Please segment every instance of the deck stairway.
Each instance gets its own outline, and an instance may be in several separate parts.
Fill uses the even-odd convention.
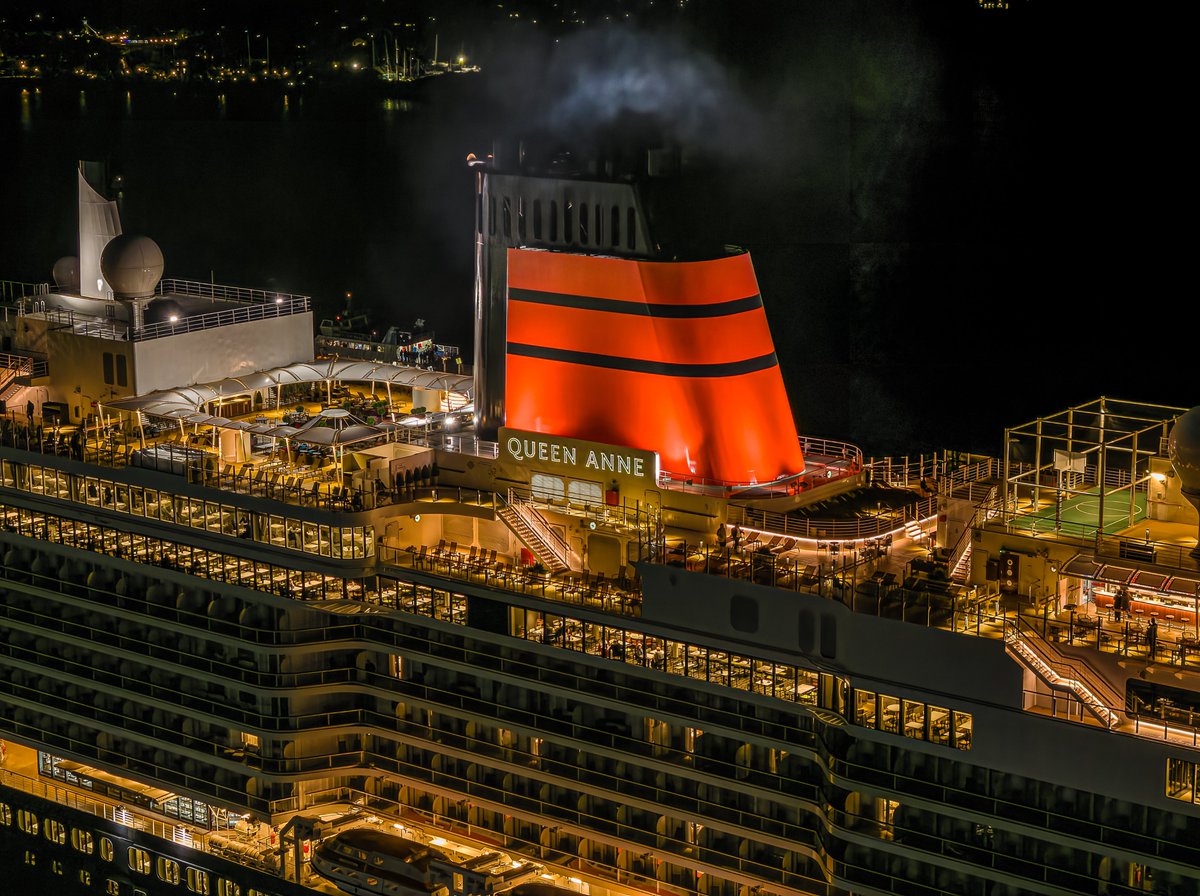
[[[10,399],[22,386],[19,378],[32,376],[34,372],[34,360],[29,357],[7,353],[0,353],[0,399]]]
[[[1005,641],[1008,652],[1053,689],[1069,691],[1081,705],[1110,730],[1120,722],[1120,717],[1111,707],[1121,705],[1121,700],[1114,690],[1079,660],[1063,658],[1053,646],[1044,640],[1032,625],[1019,617],[1005,629]]]
[[[557,573],[579,568],[582,564],[574,555],[562,537],[552,529],[548,522],[531,502],[509,489],[506,497],[502,498],[497,507],[497,514],[546,568],[552,572]]]
[[[967,584],[971,570],[971,565],[972,547],[969,540],[950,572],[949,578],[953,581],[959,584]]]
[[[919,542],[928,537],[927,533],[923,530],[918,520],[910,520],[905,523],[906,536],[915,542]]]

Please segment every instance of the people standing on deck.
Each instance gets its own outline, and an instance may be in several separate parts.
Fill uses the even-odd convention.
[[[1152,618],[1147,629],[1146,638],[1149,659],[1152,661],[1155,656],[1157,637],[1157,620]]]
[[[740,549],[740,541],[741,535],[739,527],[735,524],[732,528],[732,543],[734,552],[738,552]]]

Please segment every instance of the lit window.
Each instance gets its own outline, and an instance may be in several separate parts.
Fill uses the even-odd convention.
[[[44,827],[43,834],[47,840],[58,845],[63,845],[66,841],[66,828],[62,823],[55,819],[47,819]]]
[[[156,874],[159,879],[169,883],[176,884],[180,883],[180,866],[175,860],[165,857],[158,857],[156,863]]]
[[[94,839],[92,833],[85,830],[72,828],[71,837],[72,846],[79,852],[90,855],[94,852]]]
[[[207,872],[194,868],[188,867],[186,874],[186,884],[189,891],[204,896],[208,896],[209,892],[209,878]]]
[[[39,830],[39,824],[38,817],[33,813],[28,810],[20,809],[17,814],[18,827],[24,832],[31,835],[36,835]]]
[[[1167,758],[1166,795],[1173,799],[1194,803],[1200,802],[1196,794],[1197,763],[1186,760],[1174,758]]]
[[[128,861],[128,865],[130,869],[139,873],[147,875],[151,873],[151,858],[146,850],[136,847],[129,847],[127,853]]]

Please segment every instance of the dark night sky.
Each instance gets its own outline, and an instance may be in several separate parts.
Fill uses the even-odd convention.
[[[1174,160],[1166,140],[1164,159],[1150,159],[1151,98],[1130,99],[1126,60],[1082,18],[1051,3],[1017,0],[1008,11],[984,11],[972,0],[928,2],[724,2],[693,0],[684,7],[647,1],[580,4],[587,10],[634,10],[636,26],[533,27],[528,20],[547,3],[429,4],[357,0],[334,8],[438,12],[442,46],[466,47],[484,67],[468,103],[430,105],[419,112],[430,136],[424,159],[402,146],[396,161],[416,209],[434,209],[471,190],[460,159],[498,135],[619,142],[626,131],[655,132],[681,142],[693,169],[709,171],[697,193],[694,223],[752,252],[800,431],[859,440],[870,452],[954,446],[996,451],[1004,428],[1103,395],[1185,406],[1196,402],[1170,361],[1149,365],[1161,324],[1183,309],[1179,290],[1160,283],[1170,276],[1137,197],[1136,179]],[[403,235],[410,292],[450,296],[453,307],[469,310],[470,257],[459,214]],[[253,172],[237,171],[239,160],[210,155],[201,171],[232,181],[251,205],[257,188],[282,209],[294,188],[257,155]],[[363,228],[404,224],[340,206],[328,242],[348,259]],[[293,289],[327,298],[339,294],[305,252],[294,252]],[[362,192],[369,173],[328,170],[319,189]],[[179,3],[105,4],[107,18],[129,9],[167,19]],[[272,24],[282,4],[252,5],[264,29],[296,23],[302,3]],[[0,239],[1,277],[27,275],[9,241]],[[350,147],[367,132],[348,111],[335,132]],[[269,248],[262,226],[213,235]],[[383,271],[390,262],[386,251],[359,260],[361,271]],[[188,141],[186,121],[168,123],[173,148]],[[208,241],[219,259],[237,259],[237,247]],[[263,283],[250,261],[232,282]],[[207,263],[184,265],[183,277],[207,271]],[[232,7],[208,6],[212,17],[233,16]],[[302,213],[297,209],[276,219],[282,229]],[[88,6],[61,2],[64,18]],[[6,105],[0,128],[13,125],[13,107]]]

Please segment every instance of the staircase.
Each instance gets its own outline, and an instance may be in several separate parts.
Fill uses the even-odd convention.
[[[22,377],[30,377],[33,373],[33,358],[7,353],[0,353],[0,399],[9,399],[22,387],[18,380]]]
[[[502,496],[497,508],[497,514],[546,568],[554,573],[561,573],[582,566],[581,562],[573,554],[563,538],[555,532],[534,505],[510,488],[506,498]]]
[[[950,573],[950,579],[959,584],[967,584],[971,570],[971,563],[972,547],[969,541]]]
[[[1118,704],[1116,695],[1095,676],[1090,674],[1075,661],[1056,660],[1048,654],[1058,653],[1038,635],[1029,625],[1018,618],[1017,623],[1006,627],[1005,642],[1008,652],[1053,689],[1070,691],[1084,707],[1107,728],[1111,729],[1119,723],[1120,716],[1109,707]]]

